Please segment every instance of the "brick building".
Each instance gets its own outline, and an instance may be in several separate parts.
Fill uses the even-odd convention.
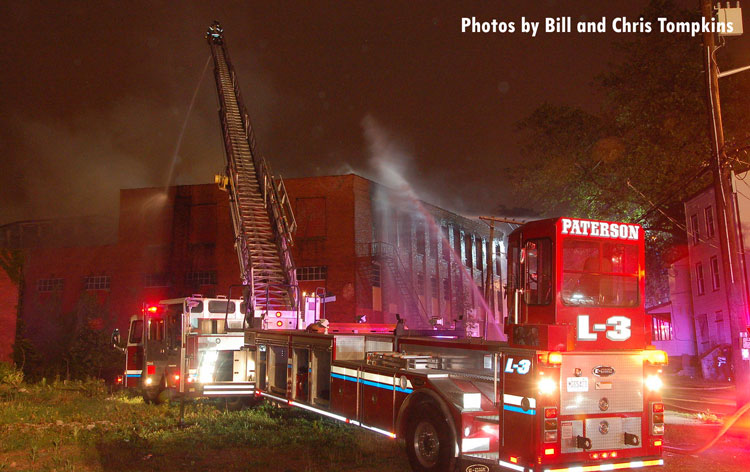
[[[10,278],[4,270],[0,269],[0,362],[12,362],[12,352],[16,329],[18,294],[18,287]]]
[[[405,316],[408,326],[423,327],[433,324],[451,326],[458,319],[480,336],[488,324],[491,338],[501,337],[502,308],[489,314],[481,295],[486,284],[488,250],[494,275],[505,273],[499,255],[504,249],[502,238],[509,228],[498,228],[495,241],[488,241],[488,226],[419,201],[358,176],[350,175],[291,179],[285,181],[298,224],[293,251],[301,291],[335,296],[335,301],[325,304],[325,314],[331,321],[352,322],[362,318],[369,322],[394,322],[396,312]],[[227,294],[231,285],[240,283],[227,195],[212,184],[171,187],[121,190],[116,235],[85,221],[58,240],[44,235],[61,233],[55,222],[26,222],[0,228],[1,245],[26,247],[23,313],[29,335],[43,343],[47,332],[69,325],[70,314],[80,311],[82,304],[93,301],[103,308],[103,328],[126,327],[129,316],[140,311],[142,303],[197,293],[208,295]],[[502,307],[500,276],[495,275],[489,285],[497,307]],[[103,243],[96,244],[97,237],[88,230],[95,230]]]

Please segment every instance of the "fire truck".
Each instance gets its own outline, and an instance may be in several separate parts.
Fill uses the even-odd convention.
[[[244,342],[243,330],[245,315],[245,305],[243,300],[220,297],[207,298],[200,295],[188,297],[160,301],[158,304],[144,305],[141,315],[132,316],[125,350],[126,358],[125,386],[141,389],[145,401],[159,403],[179,390],[191,396],[222,397],[236,397],[253,395],[252,377],[248,378],[244,368],[245,353],[242,349]]]
[[[227,192],[243,289],[242,299],[206,298],[199,295],[162,301],[152,305],[144,305],[141,315],[132,317],[126,349],[126,368],[124,385],[141,387],[146,401],[159,401],[168,393],[177,391],[186,395],[223,396],[244,396],[252,394],[252,379],[245,370],[247,352],[243,347],[243,328],[247,326],[268,329],[296,329],[300,323],[304,327],[316,320],[318,312],[300,308],[300,298],[291,251],[296,223],[283,181],[275,176],[265,158],[258,152],[252,127],[223,38],[223,30],[218,23],[213,23],[206,35],[213,59],[220,121],[226,160],[225,172],[214,179],[221,189]]]
[[[251,355],[248,365],[255,370],[256,394],[283,404],[294,406],[393,438],[403,439],[410,464],[415,471],[483,471],[496,470],[565,472],[600,471],[663,465],[664,406],[660,395],[662,368],[667,364],[667,353],[652,348],[644,308],[644,233],[640,225],[569,218],[557,218],[526,223],[509,235],[507,301],[509,314],[505,326],[508,342],[467,339],[453,339],[368,332],[367,326],[344,333],[316,334],[293,330],[246,330],[246,342]]]

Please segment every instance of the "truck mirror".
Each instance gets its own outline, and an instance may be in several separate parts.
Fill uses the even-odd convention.
[[[120,329],[115,328],[112,333],[111,340],[113,347],[118,348],[121,342],[121,336],[119,330]]]

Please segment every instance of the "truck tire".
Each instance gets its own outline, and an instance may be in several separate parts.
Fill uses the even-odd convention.
[[[434,405],[430,403],[421,403],[414,407],[407,421],[405,433],[405,441],[406,451],[412,470],[419,472],[452,472],[455,468],[454,446],[455,442],[448,422],[441,411]]]

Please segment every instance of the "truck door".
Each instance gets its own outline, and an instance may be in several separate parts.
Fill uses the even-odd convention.
[[[129,388],[134,388],[139,387],[144,367],[143,336],[144,332],[144,324],[143,319],[137,318],[131,320],[128,336],[126,351],[126,377],[125,386]]]

